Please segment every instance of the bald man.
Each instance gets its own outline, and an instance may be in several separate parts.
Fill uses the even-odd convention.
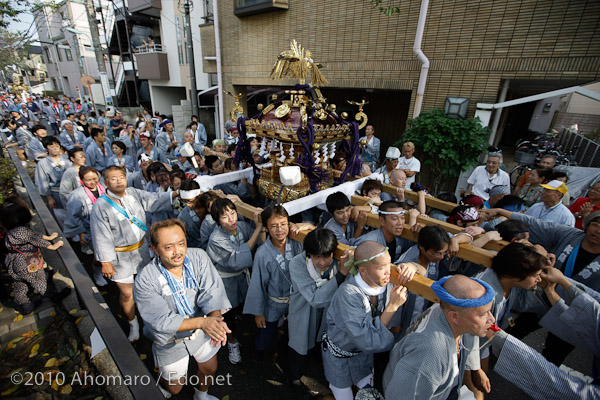
[[[389,178],[390,184],[396,187],[396,191],[395,196],[386,192],[381,192],[381,197],[382,201],[393,200],[400,201],[404,201],[404,192],[406,184],[407,179],[407,175],[404,171],[399,169],[394,169],[390,174]]]
[[[489,381],[479,365],[479,337],[483,337],[494,320],[491,310],[494,291],[487,283],[461,275],[443,278],[432,285],[433,292],[443,301],[426,310],[409,329],[408,333],[391,351],[390,360],[383,377],[383,386],[386,399],[458,399],[465,367],[472,370],[474,382],[479,389],[489,393],[490,389]]]
[[[403,286],[393,286],[390,282],[390,268],[391,258],[386,248],[377,242],[365,241],[356,248],[354,265],[358,268],[358,273],[345,281],[334,294],[327,315],[327,330],[323,336],[322,351],[325,374],[336,400],[353,399],[352,384],[360,388],[373,384],[373,353],[388,351],[394,343],[394,335],[388,328],[393,316],[406,301],[407,291]],[[415,271],[413,266],[408,264],[402,267],[401,281],[406,282],[414,276]]]

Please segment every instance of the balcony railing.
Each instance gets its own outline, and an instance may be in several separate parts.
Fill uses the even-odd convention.
[[[142,45],[135,48],[135,53],[137,54],[158,53],[166,53],[166,49],[163,48],[163,45],[159,44],[148,44],[146,45]]]
[[[169,75],[168,58],[166,49],[163,45],[157,44],[138,46],[135,50],[136,65],[139,79],[164,80],[169,80]]]

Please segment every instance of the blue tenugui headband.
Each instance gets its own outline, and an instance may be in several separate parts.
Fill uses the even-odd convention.
[[[495,293],[492,287],[487,283],[475,278],[469,278],[481,284],[486,289],[486,293],[482,297],[475,299],[460,299],[453,296],[443,287],[444,283],[452,276],[446,276],[435,282],[431,286],[431,287],[435,294],[439,297],[441,301],[458,307],[467,308],[474,308],[483,306],[488,304],[495,298]]]

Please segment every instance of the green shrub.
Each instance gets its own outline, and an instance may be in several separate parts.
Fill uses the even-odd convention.
[[[442,110],[436,109],[424,113],[414,119],[409,119],[407,123],[408,128],[395,146],[400,148],[403,142],[412,141],[424,156],[423,164],[431,166],[435,178],[433,191],[437,194],[443,182],[453,181],[461,172],[476,164],[485,145],[490,132],[489,128],[481,125],[479,118],[461,119],[449,119]]]

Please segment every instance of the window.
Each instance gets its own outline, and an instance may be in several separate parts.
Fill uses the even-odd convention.
[[[54,77],[51,78],[51,79],[54,90],[60,90],[59,88],[57,79]]]
[[[72,61],[73,59],[71,49],[67,41],[62,44],[65,45],[65,53],[67,61]]]
[[[47,47],[45,47],[43,48],[45,57],[46,57],[47,63],[52,63],[52,58],[50,54],[49,48]]]
[[[57,54],[58,61],[60,62],[64,61],[63,60],[60,49],[59,44],[56,44],[55,46]]]
[[[234,14],[239,17],[241,17],[263,13],[265,13],[277,10],[288,10],[288,0],[236,0]]]

